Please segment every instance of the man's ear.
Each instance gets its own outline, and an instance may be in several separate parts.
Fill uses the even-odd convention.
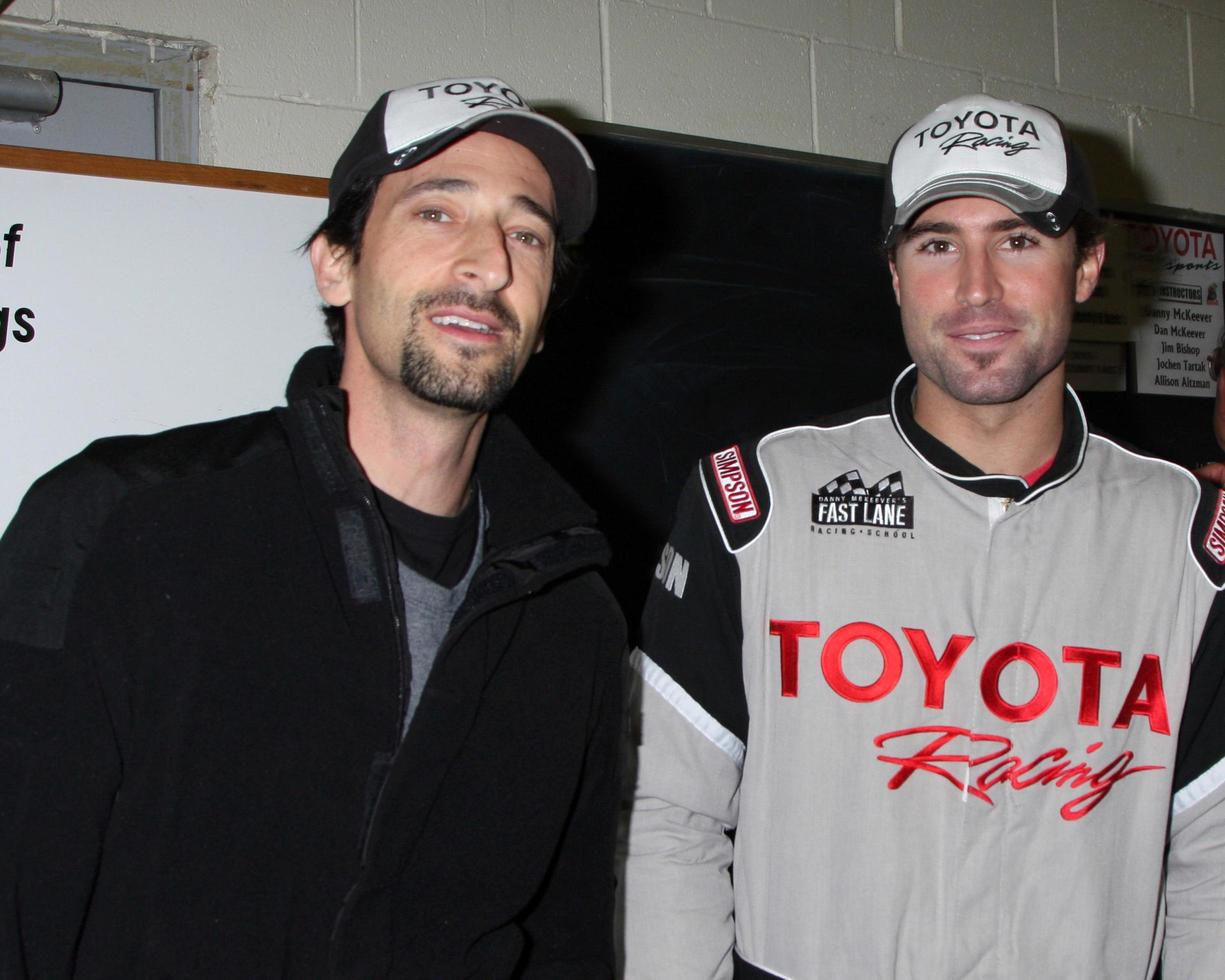
[[[889,259],[889,267],[890,271],[892,288],[894,293],[896,303],[900,306],[900,294],[898,272],[895,259]]]
[[[1106,245],[1104,240],[1100,240],[1086,251],[1085,255],[1078,265],[1076,273],[1076,285],[1075,298],[1077,303],[1081,303],[1092,296],[1098,282],[1103,264],[1106,256]]]
[[[309,252],[317,290],[326,305],[340,307],[345,306],[351,299],[350,277],[352,268],[352,263],[349,251],[343,247],[332,244],[323,234],[318,234],[310,241]]]

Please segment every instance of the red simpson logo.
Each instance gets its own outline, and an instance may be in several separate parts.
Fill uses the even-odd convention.
[[[760,514],[759,506],[745,472],[742,455],[737,445],[711,455],[712,467],[718,479],[720,489],[729,519],[734,523],[740,523],[757,518]]]
[[[875,747],[896,752],[903,747],[909,754],[881,754],[877,760],[898,767],[887,786],[898,790],[915,772],[924,772],[947,781],[958,790],[993,806],[992,790],[1000,786],[1018,791],[1035,787],[1088,789],[1063,805],[1059,813],[1067,820],[1078,820],[1093,810],[1119,781],[1134,774],[1165,768],[1151,765],[1132,766],[1134,755],[1128,750],[1100,764],[1093,756],[1104,744],[1097,739],[1084,748],[1085,760],[1074,762],[1070,749],[1056,746],[1028,761],[1012,753],[1013,743],[1007,737],[951,726],[920,726],[882,734],[874,740]],[[896,688],[905,666],[901,645],[884,627],[857,621],[835,629],[820,647],[820,673],[831,690],[849,702],[866,703],[882,700]],[[1051,657],[1037,646],[1015,641],[999,648],[986,659],[978,682],[984,706],[1001,720],[1015,724],[1035,720],[1052,706],[1060,684],[1060,673]],[[1145,719],[1152,733],[1169,736],[1170,730],[1159,657],[1145,653],[1110,727],[1126,730],[1135,718]],[[924,708],[943,709],[947,680],[975,638],[968,635],[952,634],[938,656],[925,630],[905,627],[900,630],[924,678]],[[1122,668],[1122,651],[1064,645],[1062,662],[1080,666],[1078,725],[1100,728],[1102,670]],[[799,697],[800,639],[821,637],[819,621],[770,620],[770,633],[779,637],[781,696]],[[870,644],[881,655],[880,677],[868,684],[858,684],[847,677],[842,660],[849,645],[857,642]],[[1028,701],[1016,705],[1001,693],[1001,676],[1009,665],[1022,664],[1034,674],[1037,687]]]
[[[1218,492],[1215,515],[1204,540],[1204,547],[1217,563],[1225,565],[1225,490]]]

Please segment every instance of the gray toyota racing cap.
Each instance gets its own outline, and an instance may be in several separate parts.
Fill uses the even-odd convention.
[[[534,152],[550,175],[558,210],[559,231],[562,241],[573,241],[588,229],[595,212],[596,186],[594,163],[580,141],[562,125],[532,109],[516,91],[497,78],[450,78],[413,85],[384,93],[370,110],[336,164],[329,182],[329,212],[333,210],[346,190],[360,177],[380,176],[414,166],[475,131],[488,131],[515,141]]]
[[[926,205],[948,198],[968,196],[988,198],[1004,205],[1040,232],[1057,237],[1065,232],[1081,210],[1097,213],[1097,203],[1090,172],[1078,149],[1070,142],[1058,117],[1039,107],[973,94],[945,103],[905,131],[897,140],[890,155],[883,210],[883,229],[887,245]]]

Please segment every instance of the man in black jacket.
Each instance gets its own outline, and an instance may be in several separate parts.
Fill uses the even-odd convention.
[[[612,974],[612,856],[623,621],[596,572],[607,551],[587,509],[505,420],[490,414],[541,344],[541,324],[564,242],[584,232],[594,211],[594,170],[579,142],[496,79],[447,79],[386,93],[372,109],[332,172],[329,213],[308,248],[336,351],[310,352],[293,375],[286,408],[149,436],[102,440],[37,481],[0,544],[0,976],[594,977]]]

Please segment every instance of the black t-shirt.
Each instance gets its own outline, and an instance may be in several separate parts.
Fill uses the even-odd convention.
[[[415,571],[447,588],[451,588],[460,582],[467,570],[477,541],[477,494],[474,488],[468,495],[468,501],[456,517],[443,517],[423,512],[393,498],[375,487],[377,502],[390,531],[397,558]]]

